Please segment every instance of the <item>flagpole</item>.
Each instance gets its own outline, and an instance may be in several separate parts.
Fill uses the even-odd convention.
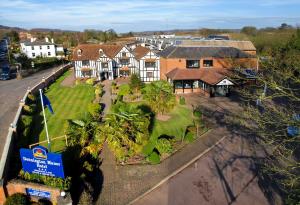
[[[42,106],[43,115],[44,119],[45,127],[46,134],[48,145],[48,150],[51,151],[51,145],[48,132],[47,123],[46,119],[44,106],[42,93],[42,89],[39,89],[41,102]]]

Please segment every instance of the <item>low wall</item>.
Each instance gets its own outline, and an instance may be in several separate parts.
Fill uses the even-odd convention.
[[[0,205],[4,203],[5,199],[9,196],[9,194],[6,188],[7,188],[9,172],[10,171],[11,155],[14,151],[15,146],[14,146],[16,141],[18,137],[17,128],[20,117],[22,115],[23,107],[26,101],[27,101],[27,97],[29,93],[38,94],[39,90],[49,86],[51,84],[67,70],[73,66],[70,64],[66,64],[68,65],[63,66],[48,76],[42,79],[40,83],[37,84],[33,87],[28,89],[20,102],[17,112],[14,119],[9,128],[2,154],[0,164]]]
[[[31,188],[36,190],[40,190],[45,191],[50,193],[51,201],[53,204],[57,204],[58,203],[58,199],[60,196],[60,191],[58,188],[54,188],[43,185],[38,184],[29,182],[22,180],[10,180],[6,185],[6,191],[8,196],[9,196],[15,193],[22,193],[26,194],[26,189]],[[31,199],[34,201],[38,201],[38,198],[32,197]]]

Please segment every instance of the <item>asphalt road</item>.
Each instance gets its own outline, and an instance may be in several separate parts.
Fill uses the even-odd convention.
[[[15,79],[4,81],[0,81],[0,157],[1,157],[6,138],[8,131],[9,126],[13,121],[19,105],[20,100],[23,98],[26,91],[28,87],[32,87],[42,80],[42,78],[47,76],[51,74],[55,70],[59,68],[57,67],[35,73],[35,74],[20,80]]]

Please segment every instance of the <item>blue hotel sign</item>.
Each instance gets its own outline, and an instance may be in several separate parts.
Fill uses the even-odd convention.
[[[37,146],[32,149],[28,149],[22,148],[20,150],[20,154],[23,170],[26,172],[32,173],[49,176],[63,178],[65,178],[64,173],[63,167],[62,158],[61,154],[52,153],[48,153],[47,149],[41,146]]]
[[[37,190],[32,188],[26,188],[26,192],[28,196],[32,196],[37,197],[50,199],[51,197],[51,196],[50,192],[45,191],[41,190]]]

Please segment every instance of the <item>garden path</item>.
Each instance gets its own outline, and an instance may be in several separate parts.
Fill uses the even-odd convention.
[[[103,115],[105,116],[108,112],[111,106],[111,81],[107,80],[106,80],[102,82],[104,93],[102,97],[101,98],[100,103],[101,103],[103,107],[104,105]]]

